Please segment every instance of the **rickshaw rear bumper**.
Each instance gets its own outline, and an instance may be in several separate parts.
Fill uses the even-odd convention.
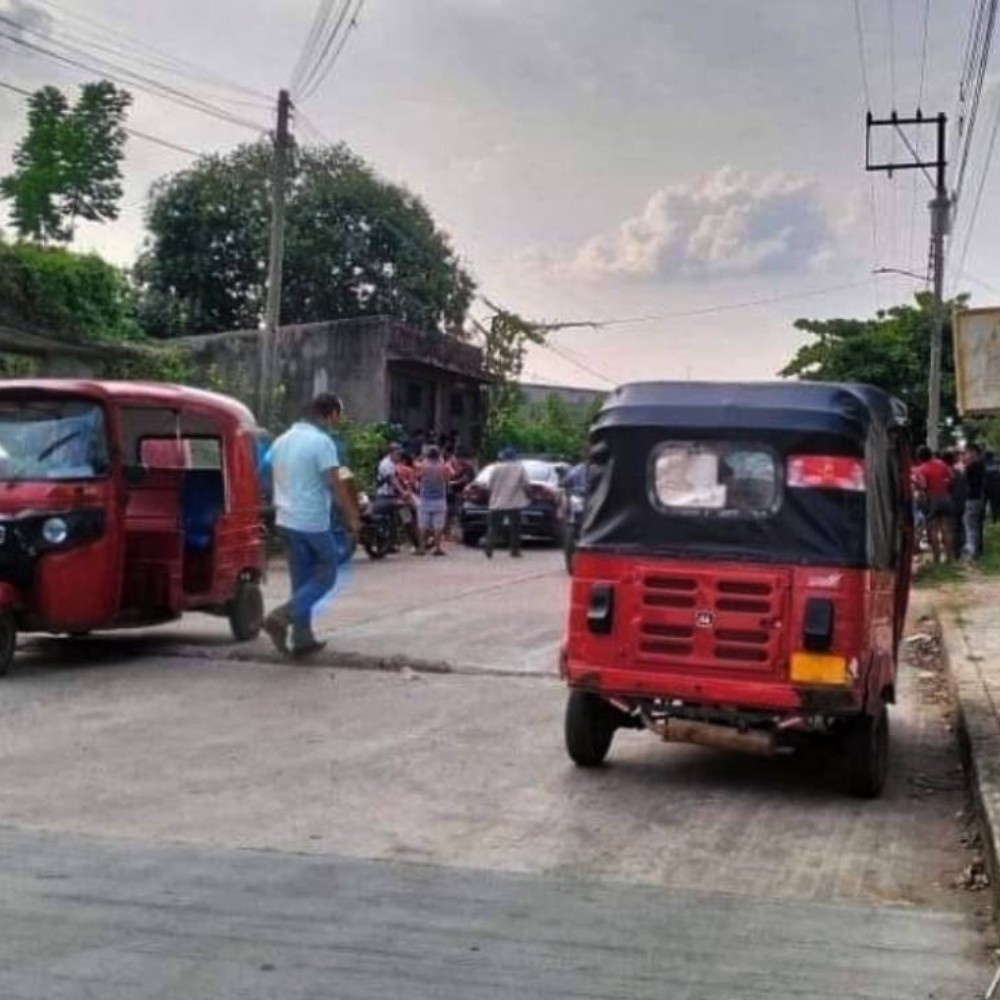
[[[691,675],[652,675],[647,670],[600,668],[564,660],[560,670],[570,687],[588,690],[607,698],[619,700],[628,704],[654,701],[679,702],[689,706],[702,706],[725,709],[735,714],[742,712],[767,712],[780,717],[856,715],[864,709],[864,697],[859,685],[794,685],[782,680],[725,678]]]

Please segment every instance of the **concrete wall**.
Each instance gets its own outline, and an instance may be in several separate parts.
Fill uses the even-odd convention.
[[[351,420],[364,423],[389,420],[390,410],[390,367],[417,365],[437,381],[477,382],[481,377],[482,353],[473,346],[442,335],[414,330],[382,316],[281,328],[278,339],[278,423],[283,424],[294,418],[304,405],[319,392],[332,391],[340,395]],[[257,331],[234,332],[185,338],[177,342],[188,349],[203,383],[231,394],[253,406],[259,359],[259,335]]]

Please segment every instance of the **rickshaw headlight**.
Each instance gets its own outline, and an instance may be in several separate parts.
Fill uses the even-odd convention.
[[[67,540],[69,533],[69,528],[67,522],[61,517],[50,517],[42,524],[42,535],[46,543],[53,545],[61,545]]]

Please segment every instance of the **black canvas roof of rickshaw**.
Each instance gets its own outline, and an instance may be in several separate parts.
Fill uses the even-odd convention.
[[[762,383],[649,382],[625,384],[609,395],[595,422],[595,429],[636,426],[714,430],[736,429],[781,432],[810,432],[840,436],[863,442],[873,430],[887,430],[905,423],[904,405],[877,387],[857,384],[787,381]]]

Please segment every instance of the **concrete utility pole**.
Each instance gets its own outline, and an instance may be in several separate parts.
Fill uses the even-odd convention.
[[[272,174],[272,209],[266,301],[264,323],[260,336],[260,350],[256,399],[257,420],[266,427],[273,416],[275,380],[277,365],[277,339],[280,317],[285,219],[285,199],[289,152],[291,144],[289,126],[291,103],[289,92],[283,89],[279,91],[277,107],[277,125],[275,135]]]
[[[946,115],[942,113],[926,119],[918,108],[914,118],[900,118],[894,110],[889,119],[875,119],[869,110],[867,117],[866,142],[866,171],[884,171],[891,177],[894,170],[922,169],[933,186],[935,194],[929,205],[931,213],[931,250],[930,261],[933,277],[935,312],[930,347],[930,358],[928,378],[928,406],[926,439],[929,447],[936,451],[939,445],[940,405],[942,374],[942,346],[944,319],[944,302],[943,295],[945,260],[944,242],[949,230],[951,202],[946,185]],[[871,159],[871,140],[872,128],[890,127],[896,130],[902,138],[912,158],[902,162],[873,163]],[[934,160],[923,161],[900,126],[925,126],[930,124],[936,125],[936,156]],[[935,174],[932,178],[928,169],[934,169]]]

